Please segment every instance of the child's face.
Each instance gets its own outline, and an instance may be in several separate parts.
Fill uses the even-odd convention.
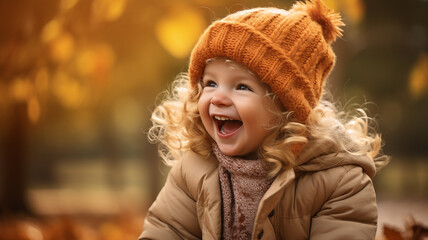
[[[243,158],[252,159],[257,158],[257,151],[265,139],[271,132],[271,126],[276,116],[272,111],[275,105],[270,97],[265,96],[268,93],[266,85],[260,81],[244,66],[220,60],[216,60],[206,66],[202,81],[203,90],[198,103],[198,109],[205,129],[218,146],[223,153],[230,156],[238,156]]]

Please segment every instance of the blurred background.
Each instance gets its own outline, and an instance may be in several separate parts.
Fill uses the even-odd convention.
[[[186,71],[190,52],[203,30],[214,20],[236,11],[251,7],[272,6],[288,9],[294,2],[290,0],[181,0],[177,1],[163,0],[0,0],[0,225],[1,239],[136,239],[141,231],[145,213],[162,186],[168,171],[157,156],[156,147],[147,142],[146,133],[150,125],[150,114],[156,104],[156,95],[165,90],[178,73]],[[370,116],[377,118],[385,142],[384,153],[393,157],[391,163],[375,176],[374,181],[378,196],[380,226],[387,223],[404,230],[404,217],[412,216],[415,221],[428,225],[428,48],[428,0],[324,0],[330,7],[341,12],[345,23],[344,36],[333,44],[337,57],[337,64],[329,79],[330,88],[336,99],[346,106],[366,103]]]

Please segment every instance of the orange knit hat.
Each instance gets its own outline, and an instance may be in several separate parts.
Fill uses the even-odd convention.
[[[332,11],[320,0],[308,0],[304,3],[300,2],[293,5],[289,11],[275,8],[257,8],[236,12],[220,20],[213,22],[202,35],[192,52],[189,65],[190,84],[194,89],[199,83],[206,65],[206,60],[215,57],[225,57],[244,64],[256,74],[260,80],[268,84],[281,101],[287,110],[292,112],[293,120],[304,123],[310,111],[318,102],[320,98],[324,81],[334,65],[335,57],[330,45],[342,33],[340,27],[344,25],[339,14]]]

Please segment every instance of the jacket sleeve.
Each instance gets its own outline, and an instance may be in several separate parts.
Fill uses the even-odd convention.
[[[180,159],[172,168],[167,178],[167,180],[164,186],[158,195],[156,200],[149,209],[144,222],[143,231],[139,239],[200,239],[201,231],[198,222],[196,210],[196,201],[191,196],[186,186],[182,173],[182,162]]]
[[[373,185],[371,179],[363,172],[362,168],[350,165],[342,167],[346,170],[341,174],[331,195],[321,208],[319,212],[312,218],[310,238],[315,240],[330,239],[375,239],[377,224],[377,210],[376,199]]]

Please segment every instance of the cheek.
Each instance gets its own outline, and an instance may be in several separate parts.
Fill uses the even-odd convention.
[[[207,107],[208,109],[206,98],[204,95],[201,95],[198,101],[197,108],[198,106],[198,110],[202,118],[202,115],[207,114],[208,110]]]
[[[246,108],[248,110],[244,112],[246,116],[245,118],[248,124],[252,126],[252,131],[258,135],[259,136],[265,137],[266,136],[271,132],[271,128],[274,122],[275,117],[273,113],[270,111],[266,109],[266,104],[265,106],[261,100],[260,102],[253,104]]]
[[[208,125],[208,121],[210,120],[208,108],[209,108],[209,101],[206,96],[202,95],[200,96],[198,103],[198,110],[203,124],[206,129],[207,129]]]
[[[259,118],[259,119],[260,120],[253,124],[256,126],[257,126],[252,134],[255,140],[256,138],[257,140],[257,141],[260,145],[262,141],[272,133],[272,128],[271,119],[267,117]],[[266,114],[266,112],[262,113],[265,114]]]

